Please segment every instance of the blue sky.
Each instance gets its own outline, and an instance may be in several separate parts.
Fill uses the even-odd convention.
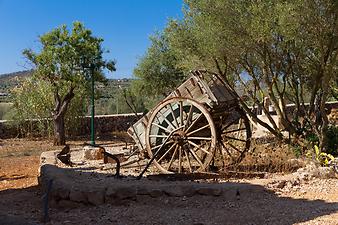
[[[167,22],[168,18],[177,18],[182,17],[182,0],[25,0],[0,0],[0,74],[14,72],[31,68],[26,62],[22,55],[22,50],[26,48],[39,49],[38,36],[45,33],[62,24],[71,25],[73,21],[80,21],[84,23],[86,27],[92,30],[94,35],[104,38],[103,46],[111,52],[104,56],[108,59],[116,59],[117,63],[117,71],[112,74],[107,74],[107,77],[114,78],[131,77],[133,69],[141,56],[145,54],[147,47],[150,45],[149,36],[155,32],[163,29]]]

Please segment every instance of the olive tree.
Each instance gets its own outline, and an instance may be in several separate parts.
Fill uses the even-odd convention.
[[[231,88],[238,94],[238,100],[251,119],[263,126],[279,139],[286,140],[281,131],[286,130],[294,137],[304,137],[310,133],[314,133],[319,137],[321,146],[325,150],[328,122],[325,106],[330,94],[335,90],[338,68],[337,62],[338,46],[338,10],[337,1],[331,0],[296,0],[276,1],[264,0],[260,1],[242,0],[216,1],[208,0],[185,0],[184,17],[180,20],[170,20],[164,31],[169,51],[176,58],[174,67],[189,70],[204,68],[221,76],[227,84]],[[278,126],[268,110],[264,105],[262,101],[265,97],[269,97],[281,121],[282,126]],[[267,116],[269,123],[262,120],[252,111],[252,107],[260,107]],[[290,103],[294,103],[295,107],[292,117],[285,106]],[[240,98],[239,88],[250,99]],[[151,57],[150,53],[145,57]]]

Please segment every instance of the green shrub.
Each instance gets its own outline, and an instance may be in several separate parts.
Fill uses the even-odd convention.
[[[313,150],[309,150],[306,155],[308,158],[312,158],[313,159],[317,162],[322,166],[329,166],[335,159],[332,155],[321,151],[317,145],[314,145],[314,146]]]
[[[302,151],[302,150],[301,146],[297,145],[292,145],[292,150],[294,155],[298,158],[301,156],[303,152]]]

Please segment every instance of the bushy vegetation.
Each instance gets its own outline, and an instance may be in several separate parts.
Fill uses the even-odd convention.
[[[2,102],[0,102],[0,120],[4,120],[5,118],[5,114],[9,112],[12,105],[12,103]]]
[[[32,77],[25,80],[17,87],[11,90],[13,102],[13,108],[6,114],[5,119],[9,119],[11,123],[19,128],[22,134],[28,135],[32,133],[46,136],[51,136],[53,133],[53,124],[51,112],[55,104],[53,95],[52,88],[46,81]],[[87,104],[85,89],[83,88],[77,91],[73,100],[68,109],[65,120],[67,125],[66,130],[67,134],[75,133],[79,126],[80,120],[78,119],[86,114],[86,102]],[[65,88],[61,89],[61,93],[66,91]]]

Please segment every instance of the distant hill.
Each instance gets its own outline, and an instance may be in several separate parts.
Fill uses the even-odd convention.
[[[10,73],[4,74],[0,74],[0,103],[1,101],[5,101],[5,102],[9,100],[9,94],[10,90],[18,85],[19,85],[20,82],[27,77],[31,76],[32,72],[32,70],[27,70],[25,71],[21,71]]]
[[[6,74],[0,74],[0,102],[6,102],[10,101],[10,95],[9,97],[10,90],[19,85],[23,79],[27,78],[27,77],[31,76],[33,70],[28,70],[24,71],[20,71]],[[124,78],[120,79],[108,79],[105,85],[102,83],[96,83],[96,89],[100,91],[101,98],[110,98],[120,89],[126,88],[130,86],[132,79]]]
[[[20,79],[21,80],[31,75],[32,74],[32,70],[28,70],[24,71],[20,71],[11,73],[4,74],[0,74],[0,92],[7,92],[8,94],[8,90],[14,87],[20,83]]]
[[[14,79],[16,77],[26,77],[31,75],[32,74],[32,70],[26,70],[24,71],[20,71],[11,73],[1,74],[0,75],[0,81],[4,81]]]

